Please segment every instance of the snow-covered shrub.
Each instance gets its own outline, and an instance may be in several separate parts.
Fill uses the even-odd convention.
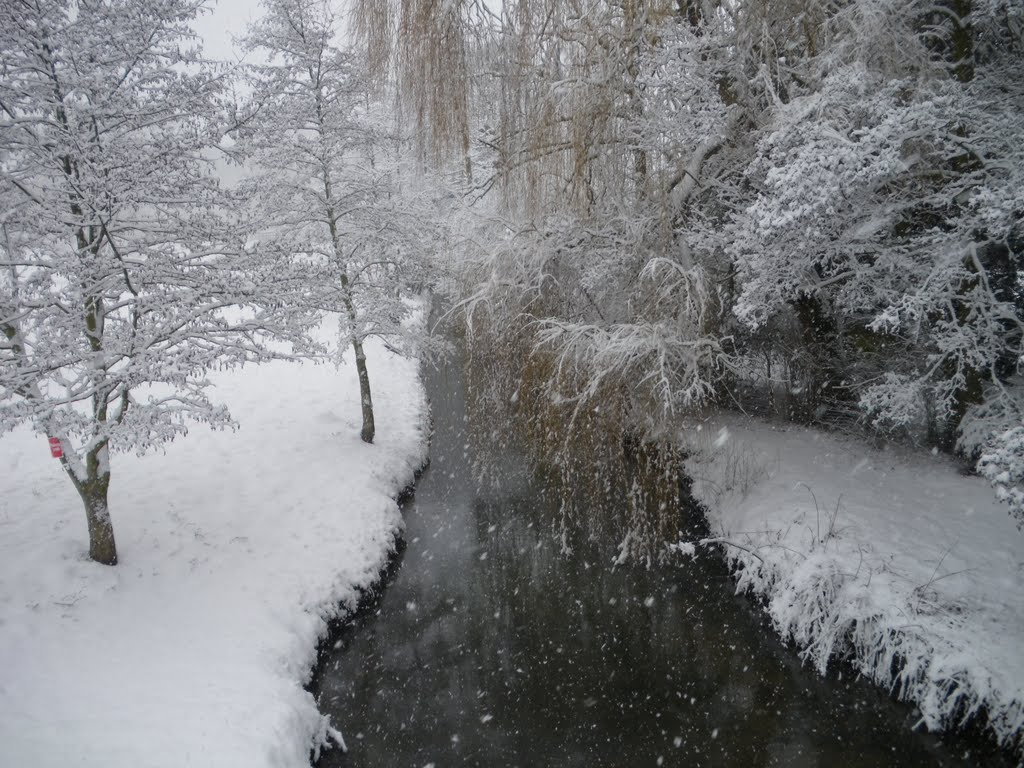
[[[1019,422],[1016,426],[991,434],[978,448],[978,458],[976,466],[977,472],[991,482],[994,488],[996,497],[1009,506],[1011,515],[1017,520],[1018,528],[1024,528],[1024,423]]]
[[[976,471],[992,483],[997,498],[1008,505],[1010,513],[1017,521],[1018,527],[1024,528],[1024,383],[1015,379],[1007,384],[990,387],[983,403],[970,409],[962,422],[958,448],[969,458],[976,461]]]
[[[997,498],[1010,506],[1011,514],[1018,520],[1018,527],[1024,528],[1024,423],[997,435],[984,448],[976,466],[980,474],[988,479],[994,487]]]
[[[786,579],[780,582],[771,599],[769,610],[776,628],[782,636],[793,640],[801,650],[801,656],[812,663],[820,674],[825,674],[829,663],[835,658],[846,654],[855,620],[845,608],[850,596],[846,593],[855,587],[835,562],[822,549],[808,554]]]

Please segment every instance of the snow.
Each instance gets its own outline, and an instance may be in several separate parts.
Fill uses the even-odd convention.
[[[317,641],[341,604],[350,608],[383,567],[403,522],[393,496],[410,482],[426,455],[426,403],[414,360],[398,358],[373,341],[367,345],[378,433],[373,446],[360,442],[359,390],[353,364],[272,363],[214,374],[214,398],[229,405],[240,426],[236,432],[195,429],[160,453],[141,457],[119,454],[112,457],[111,507],[121,563],[113,568],[88,562],[84,513],[70,482],[50,456],[46,439],[22,428],[0,439],[0,607],[0,766],[240,766],[307,766],[314,741],[332,731],[303,685],[309,678]]]
[[[759,595],[777,632],[800,647],[802,657],[824,674],[831,659],[848,658],[860,673],[918,705],[921,725],[931,729],[954,727],[984,708],[982,723],[1001,743],[1019,752],[1024,748],[1024,537],[982,478],[967,476],[949,458],[897,448],[876,449],[854,439],[803,428],[721,416],[682,439],[697,448],[689,462],[697,497],[708,507],[715,536],[707,542],[727,542],[723,547],[738,577],[738,590]],[[729,434],[729,441],[708,440],[716,431]]]

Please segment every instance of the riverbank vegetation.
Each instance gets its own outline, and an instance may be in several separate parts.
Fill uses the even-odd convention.
[[[713,406],[957,453],[988,480],[1021,521],[1020,382],[1023,295],[1018,270],[1024,247],[1024,158],[1020,115],[1024,109],[1024,19],[1020,5],[1002,0],[741,3],[517,1],[494,13],[484,4],[363,0],[356,9],[369,59],[395,78],[425,158],[445,158],[463,177],[473,235],[463,240],[458,267],[467,324],[510,363],[503,374],[535,431],[570,444],[655,439]]]

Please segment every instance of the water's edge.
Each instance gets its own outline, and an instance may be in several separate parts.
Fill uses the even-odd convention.
[[[325,667],[325,661],[329,650],[335,648],[345,635],[358,628],[360,620],[372,614],[384,593],[397,575],[402,565],[407,545],[402,530],[396,530],[386,562],[377,576],[367,587],[358,590],[359,595],[355,607],[350,610],[343,605],[338,605],[338,611],[327,622],[326,630],[317,643],[315,660],[311,668],[309,678],[304,688],[317,699]],[[404,518],[405,507],[413,502],[417,483],[430,464],[429,457],[414,471],[413,481],[400,490],[394,498]],[[312,765],[313,745],[310,751]]]
[[[344,654],[364,626],[377,615],[382,598],[403,567],[407,546],[403,530],[395,531],[393,549],[377,579],[361,592],[356,607],[351,610],[343,609],[328,622],[327,629],[317,646],[316,657],[306,688],[321,707],[322,684],[328,658],[339,653]],[[950,749],[980,749],[993,757],[991,750],[995,747],[1007,765],[1016,762],[1009,751],[998,747],[988,733],[979,728],[977,722],[985,722],[983,714],[966,728],[947,731],[937,735],[949,740]],[[785,644],[787,653],[799,664],[799,648],[790,642],[785,642],[773,629],[762,598],[748,592],[739,596],[761,631]],[[430,456],[415,473],[413,482],[404,488],[395,498],[405,519],[408,510],[414,505],[417,484],[423,473],[430,465]],[[837,660],[834,670],[841,678],[858,676],[851,660]],[[703,516],[705,525],[709,524],[707,512],[694,498],[686,513]],[[735,585],[735,578],[722,552],[718,549],[713,556],[728,574],[731,581]],[[433,437],[433,413],[428,415],[428,451]],[[898,702],[900,706],[908,707],[905,702]],[[897,701],[887,692],[889,699]],[[311,748],[310,758],[312,763],[313,753]],[[830,679],[834,669],[830,667]],[[322,757],[318,764],[325,763]]]

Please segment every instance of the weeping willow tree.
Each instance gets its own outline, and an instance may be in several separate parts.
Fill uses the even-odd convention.
[[[598,487],[582,505],[593,510],[595,495],[620,508],[623,488],[667,486],[675,499],[650,521],[637,505],[618,522],[625,555],[650,556],[678,522],[680,475],[670,439],[679,422],[718,400],[736,367],[729,335],[732,267],[714,235],[731,212],[742,205],[747,136],[783,95],[800,89],[799,61],[816,46],[823,14],[814,0],[720,4],[695,0],[516,0],[503,5],[498,16],[469,0],[444,4],[428,0],[361,0],[355,15],[371,66],[397,83],[402,113],[414,119],[425,157],[462,157],[468,189],[484,194],[486,215],[501,222],[486,230],[485,243],[462,264],[465,315],[475,338],[471,350],[507,399],[515,396],[517,417],[544,465],[555,468],[564,488]],[[572,498],[562,505],[561,520],[583,517]],[[664,465],[635,459],[644,452],[664,457]],[[625,468],[645,468],[647,479],[631,478]],[[611,488],[588,468],[596,462],[602,479],[615,478]]]
[[[491,378],[520,393],[518,417],[545,465],[556,467],[566,489],[591,484],[578,455],[584,449],[604,464],[603,477],[618,477],[627,489],[647,488],[655,476],[665,478],[675,501],[655,506],[678,509],[678,459],[664,442],[660,453],[643,447],[666,436],[669,424],[713,400],[729,359],[717,329],[722,306],[708,269],[678,235],[679,224],[696,198],[708,163],[737,128],[717,82],[727,18],[706,18],[702,7],[656,0],[599,1],[525,0],[505,4],[496,16],[484,4],[427,0],[364,0],[356,6],[356,24],[372,68],[397,83],[401,113],[417,130],[424,159],[460,158],[467,189],[484,198],[487,216],[501,223],[487,230],[486,243],[463,266],[466,317],[475,336],[473,351],[502,366]],[[674,525],[627,516],[620,530],[625,553],[649,556]],[[636,509],[647,505],[636,491]],[[642,457],[665,456],[664,464]]]
[[[354,31],[363,45],[370,71],[381,81],[392,80],[397,87],[399,114],[415,131],[423,158],[437,163],[456,154],[462,157],[464,175],[471,182],[473,174],[470,146],[471,122],[472,64],[488,30],[490,14],[485,5],[473,0],[357,0],[353,5]]]

